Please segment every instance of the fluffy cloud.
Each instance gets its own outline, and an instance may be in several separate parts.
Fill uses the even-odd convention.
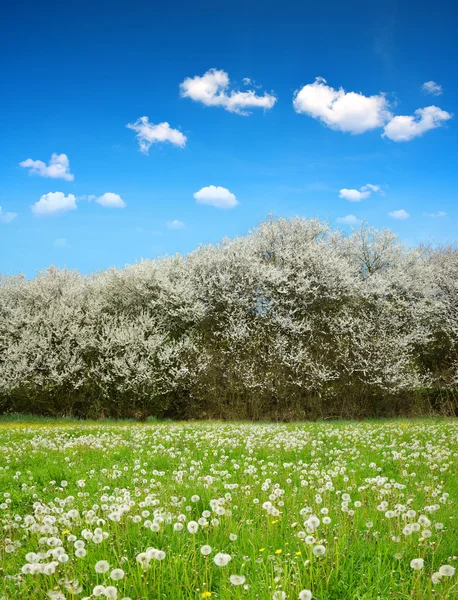
[[[89,199],[92,200],[104,207],[109,208],[122,208],[126,207],[126,204],[119,194],[108,192],[98,197],[94,196],[90,196]]]
[[[184,229],[186,227],[185,226],[184,222],[175,219],[175,220],[170,221],[166,224],[169,229],[176,230]]]
[[[62,192],[55,192],[53,193],[49,193],[42,196],[39,201],[32,205],[32,212],[38,216],[44,216],[62,213],[77,209],[76,198],[72,193],[67,196]]]
[[[0,222],[3,223],[9,223],[13,221],[17,216],[17,213],[13,212],[3,212],[3,210],[1,206],[0,207]]]
[[[421,109],[417,109],[413,115],[407,116],[397,116],[390,120],[388,124],[384,127],[383,137],[387,137],[396,142],[402,142],[409,141],[424,134],[427,131],[441,126],[447,121],[452,118],[451,114],[435,106],[431,106]]]
[[[436,213],[424,213],[425,216],[432,218],[439,218],[444,217],[448,214],[447,213],[443,211],[440,211]]]
[[[43,177],[58,179],[63,179],[69,181],[74,181],[74,175],[70,173],[69,166],[69,160],[66,154],[60,154],[53,153],[47,166],[43,161],[37,160],[33,160],[29,158],[19,163],[20,167],[28,168],[30,169],[29,174],[36,174]]]
[[[346,92],[341,88],[337,90],[327,85],[326,80],[319,76],[314,83],[306,85],[295,94],[293,105],[297,113],[303,113],[320,120],[330,128],[354,134],[359,134],[382,126],[393,117],[389,109],[389,104],[384,94],[365,96],[361,93],[351,92]]]
[[[348,216],[336,218],[338,219],[335,220],[339,223],[349,225],[357,225],[361,223],[361,220],[356,217],[357,216],[351,215],[346,215]]]
[[[258,108],[271,109],[278,99],[273,95],[266,93],[258,96],[254,90],[242,91],[229,90],[230,82],[228,74],[224,70],[210,69],[203,76],[187,77],[180,85],[180,93],[183,98],[188,97],[195,101],[200,102],[208,106],[218,106],[222,107],[226,110],[246,116],[250,113],[250,109]],[[243,83],[246,85],[252,84],[250,78],[244,78]]]
[[[443,89],[441,85],[433,81],[429,81],[424,83],[423,83],[421,87],[424,92],[433,95],[438,96],[442,94],[443,93]]]
[[[370,184],[366,184],[359,189],[361,190],[353,189],[348,189],[344,188],[340,190],[339,197],[347,200],[353,202],[358,202],[363,200],[369,197],[372,192],[381,192],[381,187],[377,185]]]
[[[406,211],[403,209],[399,209],[401,210],[396,210],[388,213],[389,216],[396,219],[401,220],[405,220],[409,218],[410,214]]]
[[[66,238],[58,238],[54,240],[53,245],[54,247],[59,248],[69,248],[69,246],[68,242]]]
[[[209,205],[221,209],[230,209],[235,207],[238,203],[236,196],[227,189],[219,186],[210,185],[201,189],[193,195],[197,202],[197,203]]]
[[[150,123],[148,117],[142,116],[134,123],[126,125],[130,129],[137,132],[137,139],[140,147],[140,151],[147,154],[151,145],[154,143],[168,142],[180,147],[184,147],[188,138],[178,130],[170,127],[169,123],[165,122],[157,124]]]

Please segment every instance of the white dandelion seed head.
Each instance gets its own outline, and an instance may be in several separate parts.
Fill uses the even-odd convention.
[[[246,579],[246,577],[242,575],[236,575],[234,574],[230,576],[230,583],[235,586],[242,585],[245,583]]]

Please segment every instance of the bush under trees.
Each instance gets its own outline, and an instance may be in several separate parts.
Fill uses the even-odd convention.
[[[0,278],[0,411],[87,417],[135,417],[288,419],[299,418],[354,417],[428,413],[454,414],[457,406],[458,361],[458,252],[452,248],[407,248],[389,231],[377,231],[365,225],[348,236],[330,229],[325,222],[298,218],[267,220],[246,236],[199,248],[187,256],[175,255],[89,275],[51,267],[30,280],[21,275]]]

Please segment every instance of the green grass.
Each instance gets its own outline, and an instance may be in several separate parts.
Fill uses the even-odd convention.
[[[310,590],[316,600],[370,600],[458,598],[457,573],[433,583],[431,576],[444,565],[457,565],[458,421],[437,419],[293,424],[88,422],[12,416],[0,420],[0,599],[95,598],[94,589],[105,597],[137,600],[226,599],[298,599],[301,590]],[[215,554],[226,553],[232,558],[226,566],[215,565]],[[95,565],[99,560],[110,563],[107,573],[96,573]],[[111,580],[112,569],[123,569],[123,579]],[[231,574],[245,577],[243,585],[231,584]],[[189,533],[187,523],[201,520],[196,533]],[[424,559],[423,569],[413,570],[411,560]],[[75,546],[83,541],[86,554],[78,558]],[[320,519],[315,530],[308,518],[313,515]],[[204,545],[212,547],[208,557],[200,552]],[[320,545],[326,550],[323,556],[313,554]],[[406,536],[405,526],[413,524],[413,532]],[[151,559],[139,563],[146,551]],[[98,544],[97,528],[104,534]],[[151,549],[165,552],[163,559]]]

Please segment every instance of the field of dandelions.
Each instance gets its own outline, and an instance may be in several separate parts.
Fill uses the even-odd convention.
[[[0,422],[0,599],[67,599],[172,600],[187,599],[346,600],[458,598],[457,574],[458,422],[453,420],[416,420],[387,422],[284,424],[157,423]]]

